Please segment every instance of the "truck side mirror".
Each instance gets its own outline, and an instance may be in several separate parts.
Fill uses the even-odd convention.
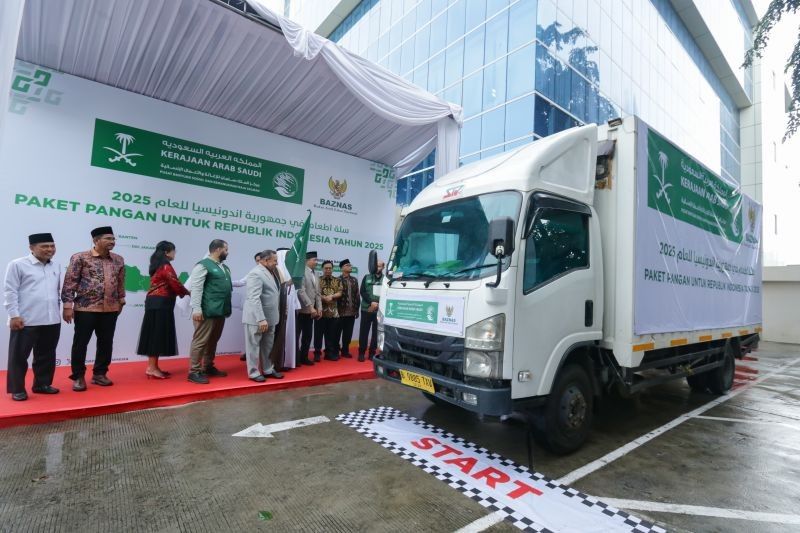
[[[368,270],[371,275],[375,275],[377,271],[377,265],[378,259],[376,250],[370,250],[368,258]]]
[[[491,221],[489,228],[489,252],[494,256],[499,259],[510,256],[513,252],[515,248],[514,233],[514,221],[509,217],[503,217]]]

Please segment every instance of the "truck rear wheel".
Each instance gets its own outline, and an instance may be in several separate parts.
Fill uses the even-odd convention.
[[[732,388],[735,369],[734,349],[730,343],[726,345],[723,355],[723,362],[722,366],[716,368],[707,374],[707,384],[712,393],[717,394],[725,394]]]
[[[580,448],[587,439],[592,424],[593,412],[593,396],[590,378],[583,366],[571,363],[560,371],[543,411],[538,419],[536,435],[538,441],[551,451],[557,454],[568,454]]]

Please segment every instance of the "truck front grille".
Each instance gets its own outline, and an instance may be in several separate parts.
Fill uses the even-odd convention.
[[[421,332],[386,326],[384,330],[385,336],[385,342],[384,357],[392,361],[454,379],[462,379],[464,339]]]

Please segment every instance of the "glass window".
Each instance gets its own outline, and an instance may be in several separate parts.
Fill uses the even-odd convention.
[[[530,235],[526,241],[523,281],[523,291],[528,292],[543,284],[571,271],[589,266],[588,218],[585,214],[555,209],[543,209],[537,215]]]
[[[428,65],[424,64],[416,69],[413,74],[412,80],[414,84],[423,89],[427,89],[427,83]]]
[[[428,90],[433,93],[437,93],[444,88],[444,71],[445,55],[441,53],[431,59],[429,63],[428,82]]]
[[[506,116],[505,139],[510,140],[529,135],[533,132],[534,108],[534,96],[531,95],[510,103],[506,107]]]
[[[515,221],[518,219],[522,195],[512,190],[459,199],[429,207],[407,214],[396,237],[394,263],[389,265],[389,271],[394,270],[397,276],[402,272],[403,279],[425,278],[466,279],[476,279],[494,274],[497,262],[487,246],[491,221],[498,218],[508,217]]]
[[[410,204],[423,188],[422,182],[422,178],[421,174],[415,174],[407,178],[408,184],[408,198]]]
[[[484,43],[485,27],[482,26],[466,36],[465,40],[464,69],[466,75],[480,68],[484,65]]]
[[[504,58],[488,66],[484,70],[483,99],[483,109],[488,109],[505,101],[506,83],[506,59]]]
[[[415,65],[420,65],[430,57],[429,52],[430,26],[426,26],[419,31],[414,38],[415,44]]]
[[[398,75],[403,74],[400,72],[401,66],[401,49],[399,48],[392,52],[389,56],[388,68],[393,72]]]
[[[461,83],[456,83],[445,90],[442,94],[442,98],[447,101],[461,106],[462,88]]]
[[[449,44],[463,36],[465,27],[465,16],[466,0],[459,0],[449,8],[447,14],[447,43]]]
[[[486,35],[485,58],[485,62],[488,63],[501,56],[507,53],[508,35],[508,13],[507,11],[502,14],[489,21],[486,25]]]
[[[415,14],[412,12],[405,16],[402,22],[402,39],[405,40],[411,37],[416,29],[416,25]]]
[[[533,141],[533,136],[528,136],[521,139],[506,144],[504,148],[507,153],[514,150]]]
[[[416,22],[417,28],[421,28],[430,21],[431,17],[431,0],[423,0],[417,5],[416,14]]]
[[[481,112],[482,108],[482,98],[483,72],[482,70],[464,79],[463,86],[463,111],[466,119]]]
[[[446,7],[448,3],[448,0],[433,0],[432,7],[432,15],[434,16],[436,15]]]
[[[396,200],[397,204],[402,205],[408,205],[407,190],[407,178],[402,178],[397,180],[396,193]]]
[[[559,132],[577,125],[577,122],[564,112],[555,107],[545,100],[537,96],[535,104],[534,131],[537,135],[544,137]]]
[[[481,142],[481,148],[485,149],[503,143],[505,139],[504,131],[505,129],[505,107],[501,107],[486,113],[481,118],[482,123]]]
[[[536,50],[535,73],[535,89],[548,98],[554,99],[555,95],[555,85],[554,64],[556,60],[548,53],[546,48],[540,44],[536,44]]]
[[[486,15],[486,0],[467,0],[466,13],[466,24],[465,29],[468,31],[485,21]]]
[[[508,69],[507,98],[511,99],[533,91],[534,90],[535,56],[535,50],[534,45],[529,45],[513,53],[508,56]]]
[[[391,27],[389,34],[390,36],[390,50],[394,49],[400,45],[402,41],[402,26],[398,24]]]
[[[555,103],[564,108],[565,109],[569,109],[570,101],[571,97],[572,71],[557,59],[555,59]]]
[[[548,47],[554,44],[553,41],[556,29],[555,25],[557,16],[556,8],[551,0],[538,0],[538,9],[536,37]]]
[[[509,0],[487,0],[487,18],[491,16],[499,11],[508,5]]]
[[[575,26],[583,30],[586,30],[588,26],[588,0],[574,0],[573,9],[573,21]],[[596,0],[591,1],[596,3]]]
[[[481,118],[474,118],[476,119],[466,121],[463,126],[461,131],[460,146],[460,154],[471,154],[480,150],[481,130]]]
[[[578,74],[573,72],[572,77],[571,95],[570,102],[569,111],[574,115],[581,118],[584,118],[586,106],[586,84],[584,79]]]
[[[401,48],[402,52],[401,67],[400,72],[403,74],[410,72],[414,66],[414,42],[412,38],[403,44]]]
[[[480,154],[474,154],[463,158],[461,158],[459,162],[460,166],[466,165],[476,161],[480,160]]]
[[[504,148],[502,145],[483,151],[480,155],[481,159],[487,159],[504,152]]]
[[[447,49],[445,53],[446,57],[445,70],[445,86],[449,86],[462,78],[464,73],[463,69],[464,53],[464,43],[463,40],[454,44]]]
[[[432,21],[431,25],[430,48],[430,53],[433,54],[437,53],[443,49],[445,45],[446,35],[446,25],[447,19],[446,15],[442,15]]]
[[[535,0],[525,0],[516,3],[510,8],[509,29],[509,49],[512,50],[520,46],[533,40],[536,35],[536,14],[537,4]]]

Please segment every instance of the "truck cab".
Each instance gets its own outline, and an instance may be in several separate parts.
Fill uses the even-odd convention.
[[[599,226],[593,203],[597,154],[597,126],[589,125],[557,134],[508,153],[457,170],[423,190],[407,210],[388,261],[379,314],[379,343],[382,353],[374,362],[379,376],[421,389],[432,401],[453,404],[483,415],[509,415],[517,402],[541,403],[551,392],[556,374],[578,347],[589,346],[602,338],[603,288],[603,265]],[[592,404],[588,393],[575,388],[566,400],[573,417],[587,417]]]

